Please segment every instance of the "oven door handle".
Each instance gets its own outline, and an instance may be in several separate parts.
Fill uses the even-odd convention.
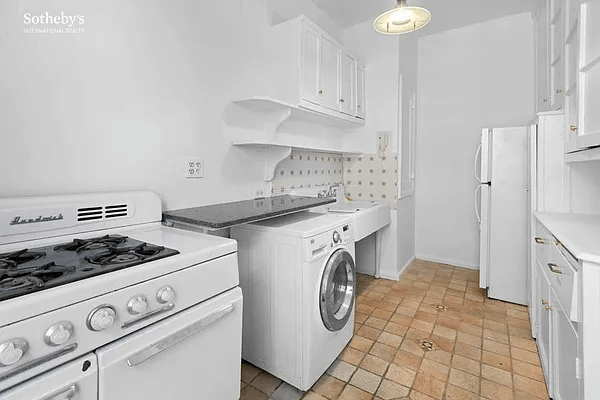
[[[56,392],[41,399],[39,400],[53,400],[59,398],[60,395],[62,399],[69,399],[75,396],[77,388],[76,384],[72,384]]]
[[[162,352],[192,336],[220,320],[229,314],[235,309],[232,303],[219,309],[196,322],[155,343],[132,355],[126,361],[129,366],[132,367],[138,366],[154,356]]]

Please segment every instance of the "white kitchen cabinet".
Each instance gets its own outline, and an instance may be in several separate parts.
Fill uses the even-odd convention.
[[[551,290],[550,300],[551,308],[548,314],[552,314],[552,336],[554,361],[553,363],[553,400],[573,400],[581,398],[580,391],[580,374],[581,367],[578,356],[579,352],[578,346],[579,340],[577,332],[573,326],[567,314],[560,304],[559,300],[553,290]]]
[[[550,285],[544,273],[542,265],[538,264],[537,267],[536,284],[539,297],[537,300],[538,322],[536,336],[538,351],[540,358],[549,393],[553,393],[551,389],[552,385],[553,377],[551,373],[552,358],[551,342],[552,344],[552,323],[551,304]]]
[[[356,96],[356,118],[364,119],[366,114],[365,103],[366,90],[365,83],[365,70],[362,66],[357,63],[356,72],[357,79]]]
[[[551,108],[555,110],[563,109],[564,105],[564,95],[565,91],[564,74],[564,64],[565,60],[564,55],[565,21],[564,17],[565,11],[563,5],[563,0],[552,0],[552,5],[550,17],[550,82]]]
[[[335,110],[339,110],[339,88],[340,66],[340,55],[341,49],[331,41],[323,37],[322,46],[322,58],[321,79],[322,101],[322,105],[328,108]]]
[[[302,24],[302,45],[301,68],[302,77],[301,82],[302,90],[301,94],[304,99],[315,104],[321,104],[321,97],[319,91],[321,90],[320,79],[321,51],[321,42],[322,38],[321,33],[311,27],[307,24]]]
[[[535,55],[536,61],[536,112],[550,111],[550,94],[549,76],[550,72],[549,67],[550,62],[549,45],[549,10],[550,0],[542,0],[535,15],[535,35],[536,51]]]
[[[356,116],[356,90],[357,86],[356,71],[356,61],[349,55],[343,52],[340,52],[340,97],[339,101],[340,111],[346,114]]]
[[[358,125],[364,125],[364,111],[358,112],[359,81],[357,70],[358,60],[339,43],[304,15],[273,26],[272,33],[274,44],[275,61],[270,65],[268,89],[266,95],[256,95],[251,98],[270,99],[277,104],[285,104],[314,112],[341,120],[348,121]],[[360,93],[360,108],[365,109],[364,84],[363,82]]]

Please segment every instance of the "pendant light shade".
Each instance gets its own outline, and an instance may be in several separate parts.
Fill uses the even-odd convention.
[[[403,34],[412,32],[422,28],[430,22],[431,18],[431,13],[425,8],[409,6],[406,4],[406,0],[398,0],[397,6],[393,9],[380,15],[374,22],[374,29],[379,32],[385,34]]]

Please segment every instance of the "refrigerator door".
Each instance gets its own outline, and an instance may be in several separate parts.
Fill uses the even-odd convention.
[[[494,129],[492,133],[491,160],[491,170],[489,236],[489,262],[488,293],[489,297],[519,304],[527,304],[526,278],[527,268],[527,226],[529,219],[527,214],[529,197],[528,192],[529,157],[528,128],[513,128]]]
[[[490,186],[487,184],[480,184],[479,189],[481,194],[480,220],[480,287],[485,289],[489,287],[489,275],[490,261],[489,257],[490,241]]]
[[[481,137],[481,168],[480,183],[486,183],[490,182],[491,178],[491,172],[492,166],[491,162],[492,158],[492,129],[483,129]]]

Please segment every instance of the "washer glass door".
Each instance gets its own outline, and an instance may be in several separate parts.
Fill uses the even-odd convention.
[[[321,283],[320,295],[320,306],[321,316],[324,324],[327,329],[334,332],[344,328],[353,312],[355,289],[356,274],[354,261],[351,255],[346,250],[340,249],[333,253],[325,267]]]

